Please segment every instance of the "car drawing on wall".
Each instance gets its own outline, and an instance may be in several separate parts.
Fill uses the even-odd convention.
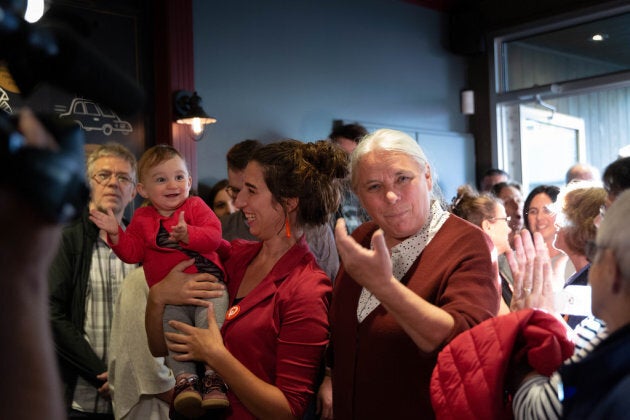
[[[109,136],[114,132],[118,132],[127,135],[133,131],[132,125],[128,122],[120,119],[118,115],[110,109],[100,104],[90,100],[81,98],[74,98],[67,110],[62,106],[55,106],[56,111],[61,112],[59,118],[68,118],[76,122],[80,127],[86,131],[102,131],[104,135]]]

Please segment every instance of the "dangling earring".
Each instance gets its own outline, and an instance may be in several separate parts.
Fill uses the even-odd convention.
[[[285,221],[285,234],[287,238],[290,238],[291,236],[291,231],[288,216],[287,214]]]

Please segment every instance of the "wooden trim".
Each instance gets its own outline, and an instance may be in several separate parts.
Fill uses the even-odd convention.
[[[173,93],[178,90],[194,90],[194,66],[192,12],[192,0],[156,0],[154,4],[155,10],[154,42],[155,65],[155,121],[156,144],[164,143],[174,145],[186,159],[195,187],[197,183],[197,171],[196,144],[189,135],[188,127],[183,127],[173,122]]]

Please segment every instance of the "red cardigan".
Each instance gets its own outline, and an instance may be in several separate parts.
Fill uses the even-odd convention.
[[[440,354],[431,381],[431,398],[436,413],[439,419],[509,419],[513,418],[510,400],[505,394],[506,382],[512,372],[511,367],[520,365],[526,361],[534,370],[543,375],[549,376],[562,364],[563,360],[573,355],[573,344],[569,339],[563,325],[551,315],[541,311],[527,309],[490,319],[459,335]]]
[[[264,279],[235,306],[239,310],[229,311],[221,331],[226,348],[244,365],[259,378],[278,387],[286,397],[295,416],[301,418],[314,392],[316,376],[328,341],[328,310],[332,287],[330,279],[318,266],[303,237],[300,241],[287,251]],[[262,243],[239,240],[233,240],[229,256],[225,261],[225,268],[229,278],[228,291],[232,306],[248,265],[262,247]],[[229,389],[228,394],[231,404],[226,414],[228,418],[241,419],[255,418]]]
[[[362,288],[347,274],[343,267],[336,278],[330,315],[331,329],[331,341],[333,393],[333,409],[336,419],[433,418],[429,392],[429,382],[438,351],[429,354],[420,350],[382,305],[378,307],[359,325],[356,310]],[[454,328],[443,344],[447,343],[457,334],[497,314],[500,296],[496,270],[491,261],[491,241],[480,229],[457,217],[451,215],[421,254],[402,280],[406,286],[429,302],[448,312],[455,320]],[[353,235],[364,247],[369,247],[370,239],[377,226],[371,221],[354,230]]]
[[[169,217],[161,216],[153,206],[141,207],[135,211],[130,224],[124,232],[119,227],[119,241],[117,246],[110,245],[118,257],[126,263],[137,263],[142,262],[149,287],[162,280],[177,263],[191,258],[177,249],[166,248],[158,246],[156,242],[160,221],[169,233],[178,222],[180,213],[184,211],[185,220],[188,225],[189,244],[179,243],[183,247],[197,252],[211,261],[222,270],[222,264],[217,253],[219,246],[227,243],[222,239],[221,230],[221,223],[212,210],[199,197],[191,196]],[[198,272],[193,264],[185,271],[189,273]]]

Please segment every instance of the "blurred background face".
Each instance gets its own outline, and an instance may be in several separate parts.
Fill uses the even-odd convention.
[[[340,137],[335,140],[335,143],[338,145],[349,155],[352,153],[357,146],[357,143],[353,140],[344,137]]]
[[[509,239],[509,235],[511,231],[510,227],[506,219],[508,216],[503,205],[498,204],[495,209],[494,219],[488,220],[486,232],[490,237],[497,250],[498,254],[502,254],[506,252],[510,249]]]
[[[227,189],[228,191],[234,202],[238,194],[242,189],[244,184],[244,171],[236,170],[228,168],[227,172],[228,174],[228,185]]]
[[[234,201],[226,189],[221,189],[215,196],[212,205],[212,209],[218,217],[234,213],[236,211],[236,207],[234,205]]]
[[[491,190],[493,185],[497,184],[501,182],[506,182],[508,181],[508,177],[504,175],[500,174],[497,174],[493,175],[485,175],[481,182],[481,192],[487,192]]]
[[[556,217],[551,207],[553,203],[550,197],[544,193],[539,193],[532,199],[527,216],[530,229],[532,233],[537,232],[541,233],[545,241],[550,241],[554,238],[556,231],[555,221]]]
[[[503,202],[507,216],[510,216],[510,228],[515,232],[519,232],[523,227],[523,198],[521,193],[516,187],[507,186],[502,188],[498,196],[499,199]]]

